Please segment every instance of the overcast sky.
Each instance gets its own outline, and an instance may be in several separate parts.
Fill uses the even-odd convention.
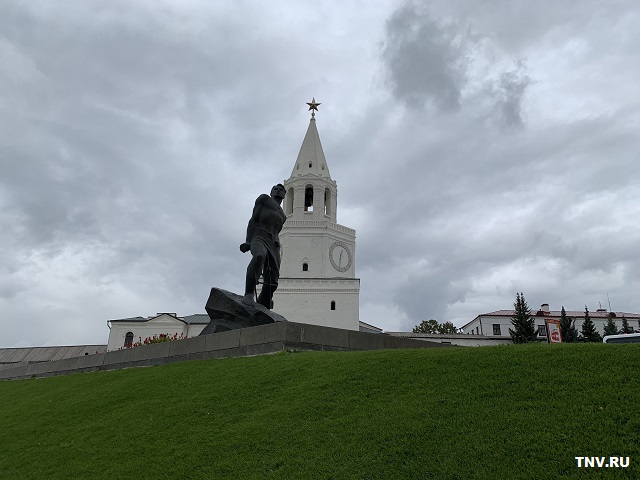
[[[0,347],[107,343],[109,319],[173,312],[183,315],[202,313],[212,285],[242,294],[247,258],[238,251],[255,198],[290,175],[310,119],[305,102],[321,101],[316,121],[327,161],[339,189],[338,222],[357,230],[356,274],[361,280],[360,319],[390,331],[405,331],[429,317],[461,326],[480,314],[510,307],[521,290],[532,308],[548,302],[553,310],[607,307],[607,293],[614,311],[640,312],[640,136],[640,4],[635,0],[529,2],[512,0],[403,2],[288,2],[115,0],[103,1],[4,1],[0,10]]]

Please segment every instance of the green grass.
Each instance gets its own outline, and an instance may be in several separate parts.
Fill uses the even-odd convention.
[[[640,478],[640,345],[576,344],[572,345],[539,345],[335,353],[291,353],[257,357],[180,363],[164,366],[0,383],[0,478],[19,479],[69,478],[204,479],[314,479],[531,478]],[[575,456],[630,456],[629,469],[576,468]]]

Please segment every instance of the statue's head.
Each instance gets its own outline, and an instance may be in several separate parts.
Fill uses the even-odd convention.
[[[281,200],[285,198],[286,192],[285,188],[282,184],[278,184],[274,186],[273,186],[271,190],[271,196],[277,200],[279,199]]]

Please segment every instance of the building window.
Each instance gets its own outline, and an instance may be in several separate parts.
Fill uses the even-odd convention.
[[[312,162],[309,162],[309,168],[312,168]]]
[[[307,264],[306,262],[302,264],[302,271],[308,271],[308,262]]]
[[[336,303],[335,301],[331,301],[331,310],[335,310],[336,308]]]
[[[305,188],[304,207],[304,211],[313,211],[313,186],[309,185],[308,184]]]
[[[326,187],[324,194],[324,211],[325,215],[331,215],[331,204],[330,206],[331,198],[331,192],[328,187],[327,189]]]
[[[133,339],[134,335],[133,332],[127,332],[125,336],[125,337],[124,347],[131,348],[133,344]]]
[[[500,324],[493,324],[493,335],[501,335],[501,331]]]
[[[545,337],[547,336],[546,327],[545,325],[538,325],[538,336]]]

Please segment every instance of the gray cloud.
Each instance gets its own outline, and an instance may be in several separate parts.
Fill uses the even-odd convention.
[[[493,89],[497,98],[495,112],[500,125],[507,128],[517,128],[523,126],[522,110],[523,98],[527,88],[530,84],[531,80],[526,74],[526,67],[521,60],[514,70],[504,72],[500,75],[500,79]]]
[[[426,103],[432,103],[442,110],[455,110],[459,106],[461,94],[466,78],[465,40],[454,25],[446,25],[433,18],[413,4],[407,4],[398,9],[387,21],[385,41],[382,52],[382,57],[388,70],[389,78],[394,95],[411,107],[421,107]]]
[[[462,324],[483,312],[511,306],[516,291],[523,291],[531,305],[548,301],[553,308],[592,308],[608,294],[617,310],[640,311],[637,300],[638,188],[638,102],[633,91],[637,74],[637,6],[622,1],[609,4],[558,2],[550,6],[497,1],[494,6],[433,0],[425,10],[412,3],[392,10],[386,5],[362,9],[295,6],[283,3],[249,9],[186,2],[159,7],[145,2],[64,4],[4,2],[0,13],[0,119],[0,346],[105,342],[107,319],[172,311],[184,314],[201,312],[211,285],[241,291],[247,259],[238,250],[255,197],[289,175],[309,120],[304,102],[315,96],[322,105],[316,121],[331,171],[339,186],[338,222],[357,229],[357,273],[361,278],[362,320],[393,330],[406,329],[429,317]]]

